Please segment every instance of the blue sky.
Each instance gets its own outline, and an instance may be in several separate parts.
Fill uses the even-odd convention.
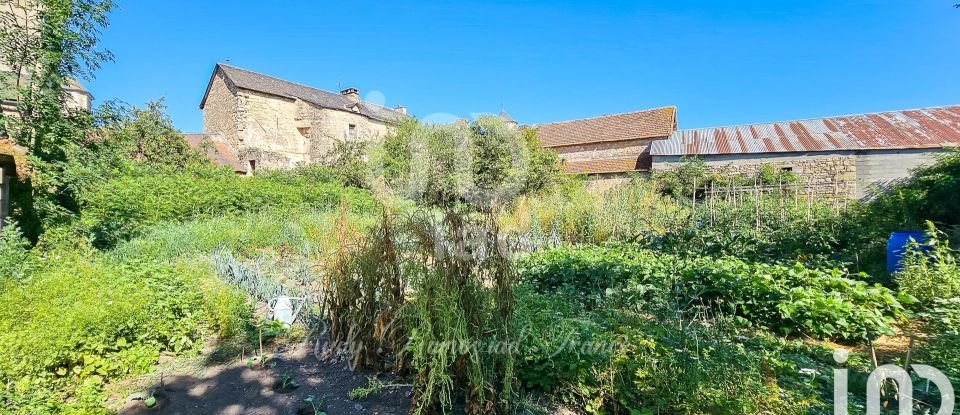
[[[233,65],[333,91],[338,85],[359,87],[364,98],[391,106],[403,104],[418,117],[436,119],[440,113],[461,116],[506,109],[519,121],[530,124],[676,105],[681,129],[954,104],[960,103],[960,10],[950,7],[956,0],[852,1],[658,1],[630,2],[548,1],[481,1],[441,3],[421,1],[319,1],[121,0],[101,43],[115,54],[115,62],[106,64],[87,85],[99,103],[113,98],[137,105],[163,97],[178,129],[200,132],[203,120],[198,106],[214,63],[229,60]]]

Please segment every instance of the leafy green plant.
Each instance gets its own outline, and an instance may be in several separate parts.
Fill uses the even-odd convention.
[[[30,270],[32,258],[29,252],[29,245],[27,241],[21,234],[18,227],[14,224],[6,223],[0,234],[0,277],[0,286],[12,282],[20,282],[30,274]]]
[[[323,409],[322,410],[325,399],[317,397],[313,395],[308,395],[307,398],[303,399],[303,403],[307,404],[312,412],[312,415],[328,415]]]
[[[274,389],[281,392],[289,392],[300,387],[299,383],[288,373],[282,373],[276,376],[276,380],[274,383]]]
[[[746,322],[786,333],[801,333],[819,338],[864,339],[868,333],[889,333],[891,320],[905,317],[903,306],[893,292],[881,286],[871,286],[839,269],[813,269],[797,264],[791,266],[747,262],[734,258],[678,257],[627,246],[618,248],[561,248],[530,257],[519,266],[524,280],[542,289],[561,290],[590,308],[610,292],[636,284],[660,287],[659,295],[669,301],[684,303],[703,303],[716,310],[741,317]]]
[[[162,352],[189,355],[199,352],[201,335],[206,322],[202,291],[194,281],[174,272],[171,267],[151,262],[116,263],[102,258],[90,251],[55,250],[46,254],[58,260],[48,261],[33,271],[30,279],[16,288],[0,292],[0,380],[11,386],[12,397],[0,404],[29,400],[66,393],[96,396],[104,383],[148,371]]]
[[[370,164],[373,174],[373,182],[381,182],[387,191],[416,201],[422,205],[448,208],[462,206],[487,211],[494,206],[502,206],[522,194],[534,193],[552,185],[560,176],[559,158],[549,150],[536,145],[536,131],[512,128],[496,117],[480,117],[470,124],[429,125],[411,121],[402,122],[382,143],[371,151]]]
[[[914,297],[918,300],[917,306],[929,305],[938,300],[960,297],[960,266],[957,261],[958,253],[950,248],[944,234],[936,229],[932,222],[928,222],[927,239],[922,246],[915,241],[911,241],[907,246],[901,263],[902,269],[893,276],[902,292]]]
[[[140,234],[150,226],[169,221],[177,221],[271,208],[288,209],[313,207],[331,209],[343,205],[357,212],[369,211],[377,204],[368,193],[358,189],[346,188],[339,184],[315,181],[314,167],[299,171],[281,172],[259,175],[251,178],[240,177],[225,169],[192,166],[182,172],[131,174],[104,181],[83,194],[83,215],[80,226],[87,231],[98,246],[112,246],[121,240]]]
[[[375,377],[369,377],[367,385],[355,388],[348,393],[348,397],[352,400],[363,400],[368,398],[369,396],[381,393],[386,385],[381,381]]]

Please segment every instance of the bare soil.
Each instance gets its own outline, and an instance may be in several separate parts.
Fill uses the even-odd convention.
[[[404,386],[387,388],[360,401],[349,400],[348,394],[351,390],[369,385],[369,377],[376,376],[386,384],[396,383],[390,375],[351,371],[344,362],[322,362],[314,356],[312,343],[305,342],[290,346],[287,350],[273,354],[265,369],[251,368],[237,356],[232,362],[216,365],[207,365],[197,370],[172,370],[141,390],[124,398],[118,410],[119,415],[143,415],[156,414],[185,415],[232,415],[236,414],[271,415],[315,414],[313,407],[303,401],[312,395],[321,403],[320,409],[329,415],[354,414],[400,415],[408,413],[410,406],[410,388]],[[152,408],[147,408],[144,399],[152,392],[157,404]],[[283,388],[282,379],[294,380],[299,386]]]

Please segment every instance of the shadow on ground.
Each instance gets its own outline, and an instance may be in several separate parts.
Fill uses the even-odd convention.
[[[351,401],[347,394],[356,387],[368,386],[368,377],[376,374],[350,371],[344,363],[321,362],[313,354],[311,344],[303,343],[284,352],[275,354],[265,369],[251,369],[237,357],[232,362],[206,367],[201,375],[170,375],[151,388],[157,403],[154,408],[147,408],[143,400],[148,390],[138,396],[130,397],[118,411],[120,415],[162,414],[179,415],[229,415],[237,414],[270,415],[315,414],[313,407],[304,401],[311,395],[321,404],[320,409],[329,414],[406,414],[410,406],[409,387],[387,389],[362,401]],[[282,389],[283,379],[295,381],[299,387]],[[392,378],[380,374],[380,379],[390,384]]]

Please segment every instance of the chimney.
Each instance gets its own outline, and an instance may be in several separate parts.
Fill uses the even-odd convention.
[[[397,112],[403,115],[407,115],[407,108],[404,106],[397,106],[395,109]]]
[[[340,93],[345,97],[352,101],[354,103],[359,103],[360,100],[359,95],[359,90],[355,88],[350,87],[350,88],[343,89]]]

